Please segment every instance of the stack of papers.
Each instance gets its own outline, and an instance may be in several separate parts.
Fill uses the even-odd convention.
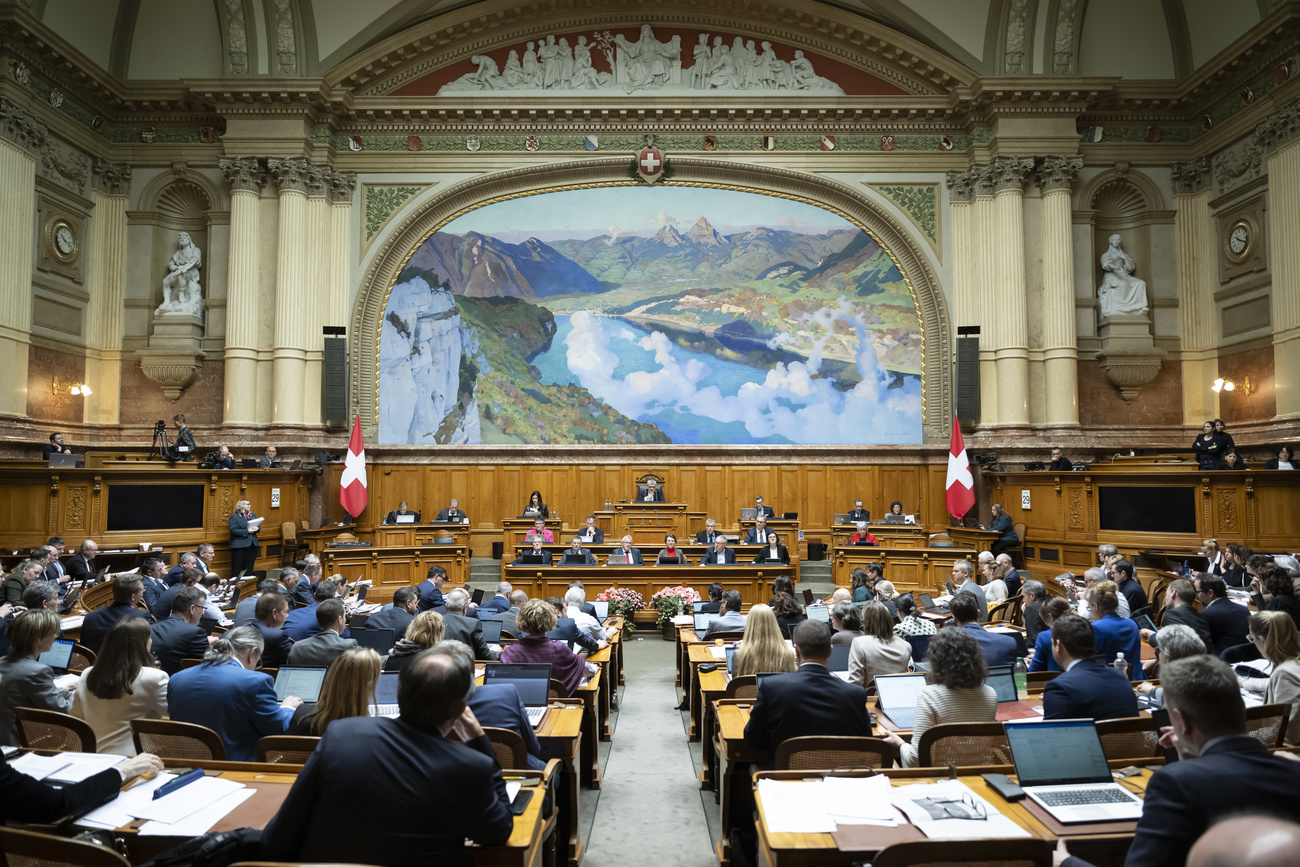
[[[138,829],[141,836],[166,836],[191,837],[203,834],[256,792],[240,783],[213,777],[204,777],[156,800],[152,797],[155,790],[174,779],[176,774],[162,773],[152,780],[137,783],[111,802],[89,813],[76,822],[78,826],[101,829],[115,829],[139,819],[148,820]]]
[[[675,625],[694,625],[694,615],[686,614],[684,615],[678,615],[671,618],[670,622]]]
[[[50,757],[45,757],[32,753],[28,753],[11,763],[11,767],[37,780],[45,780],[62,783],[77,783],[125,761],[127,757],[119,755],[71,752],[64,752]]]
[[[949,780],[931,784],[917,784],[893,788],[891,795],[893,804],[903,811],[911,822],[930,839],[965,839],[1026,838],[1032,836],[1013,821],[1000,813],[994,805],[957,780]],[[951,814],[958,815],[971,804],[981,805],[988,818],[933,818],[933,809],[925,806],[936,802],[951,804]]]
[[[65,631],[81,627],[85,618],[83,614],[80,616],[73,616],[61,618],[61,629]]]
[[[819,780],[804,780],[788,781],[765,779],[759,781],[758,790],[762,803],[769,833],[833,833],[837,825],[866,824],[893,827],[899,823],[898,813],[890,802],[890,780],[882,775],[862,778],[830,777]]]

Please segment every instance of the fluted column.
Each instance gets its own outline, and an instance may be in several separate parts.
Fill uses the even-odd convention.
[[[323,342],[322,327],[330,299],[329,275],[330,269],[330,254],[327,246],[330,221],[330,206],[327,196],[334,171],[329,167],[312,165],[308,171],[307,194],[308,293],[311,300],[303,314],[303,322],[306,353],[304,375],[301,388],[303,400],[303,420],[310,425],[319,425],[321,421],[321,393]]]
[[[1294,103],[1276,115],[1257,132],[1256,139],[1268,149],[1275,148],[1268,156],[1269,200],[1269,252],[1272,274],[1271,309],[1273,336],[1277,419],[1300,417],[1300,139],[1300,111]]]
[[[257,401],[258,327],[259,311],[258,286],[260,263],[260,196],[267,179],[267,172],[257,158],[220,159],[219,164],[231,188],[230,239],[227,284],[226,337],[224,356],[224,400],[223,423],[249,425],[257,423]]]
[[[1211,165],[1208,156],[1190,162],[1175,164],[1172,175],[1175,197],[1176,264],[1178,281],[1179,323],[1183,393],[1183,424],[1195,427],[1219,415],[1218,396],[1211,387],[1217,372],[1217,312],[1214,294],[1217,284],[1217,251],[1213,219],[1209,202],[1210,196]]]
[[[994,264],[990,248],[995,241],[993,196],[996,188],[994,173],[986,165],[970,169],[975,185],[972,219],[972,259],[969,275],[973,282],[974,323],[981,327],[980,352],[981,425],[989,425],[998,423],[998,382],[995,357],[996,337],[995,330],[997,295]]]
[[[1053,156],[1043,159],[1037,174],[1037,181],[1042,193],[1042,213],[1043,285],[1042,308],[1045,387],[1045,425],[1056,428],[1079,426],[1078,385],[1078,359],[1075,317],[1071,199],[1071,189],[1082,166],[1082,158]]]
[[[127,209],[132,170],[129,164],[115,164],[96,157],[93,164],[92,214],[88,236],[86,338],[85,381],[92,386],[92,394],[84,400],[84,419],[88,424],[115,425],[120,421],[121,389],[121,355],[125,313],[125,289],[128,257],[127,234]]]
[[[974,175],[971,170],[947,172],[947,186],[949,191],[953,264],[953,327],[978,325],[978,306],[976,302],[974,273],[976,254],[973,244],[972,231],[974,184]],[[980,418],[964,418],[963,423],[974,424],[980,422]],[[962,388],[960,375],[957,380],[958,388]]]
[[[273,358],[273,397],[272,420],[275,424],[300,425],[304,423],[304,383],[308,341],[306,307],[311,301],[308,285],[308,203],[306,189],[311,162],[303,158],[269,159],[268,167],[279,188],[279,213]]]
[[[35,199],[35,158],[48,140],[48,128],[6,99],[0,99],[0,264],[0,362],[0,414],[26,416],[28,367],[31,321]]]
[[[1023,190],[1026,179],[1033,168],[1034,159],[1005,157],[994,160],[988,168],[995,176],[995,189],[992,208],[993,232],[989,252],[993,259],[995,302],[993,312],[996,345],[995,356],[998,385],[998,424],[1025,426],[1029,424],[1028,403],[1028,336],[1023,227]]]
[[[335,171],[332,176],[329,193],[330,205],[330,219],[328,239],[329,269],[329,303],[323,325],[347,326],[350,318],[350,248],[349,243],[352,202],[357,180],[356,173]]]

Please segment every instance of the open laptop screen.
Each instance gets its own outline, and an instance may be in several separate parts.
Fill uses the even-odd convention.
[[[489,644],[495,644],[500,641],[503,625],[503,621],[492,619],[486,619],[481,621],[482,634],[485,642]]]
[[[878,676],[874,678],[878,695],[878,706],[887,713],[892,708],[915,708],[920,692],[928,683],[925,674],[899,674]]]
[[[522,663],[518,664],[500,664],[487,666],[485,670],[485,683],[512,683],[516,688],[525,706],[534,707],[543,706],[548,703],[548,691],[551,667],[550,663]]]
[[[728,645],[725,649],[725,653],[727,673],[734,676],[734,661],[737,648],[733,645]]]
[[[717,618],[719,615],[711,613],[694,613],[694,630],[698,635],[702,635],[708,629],[710,621]]]
[[[846,644],[832,645],[828,666],[828,670],[833,672],[840,671],[848,671],[850,653],[851,645]]]
[[[990,667],[986,683],[994,689],[999,703],[1017,701],[1018,697],[1013,674],[1008,666]]]
[[[1033,786],[1114,782],[1093,719],[1077,719],[1020,723],[1006,723],[1005,730],[1021,788]]]
[[[387,654],[395,644],[395,630],[387,628],[352,629],[352,635],[357,641],[359,646],[372,649],[381,654]]]
[[[74,645],[73,640],[56,639],[50,650],[43,653],[38,657],[38,662],[56,669],[67,670]]]
[[[807,619],[830,623],[830,610],[828,606],[824,605],[808,605],[805,610]]]
[[[278,669],[275,681],[276,698],[281,701],[291,696],[296,696],[304,702],[317,702],[327,669],[323,668],[293,667],[283,666]]]
[[[398,698],[398,680],[401,672],[382,672],[376,685],[376,704],[383,705],[397,704]]]
[[[597,619],[603,623],[609,616],[609,604],[608,600],[596,600],[591,603],[595,609]]]

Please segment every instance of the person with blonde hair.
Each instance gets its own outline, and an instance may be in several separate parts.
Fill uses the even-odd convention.
[[[863,607],[863,636],[855,639],[850,646],[849,669],[849,681],[866,688],[876,675],[902,673],[907,671],[911,662],[911,645],[905,640],[896,636],[893,629],[893,621],[884,605],[873,600]]]
[[[368,716],[370,705],[374,704],[376,688],[381,669],[381,658],[374,649],[357,647],[342,652],[328,668],[316,704],[302,704],[295,712],[287,733],[293,735],[322,736],[331,722],[343,718]]]
[[[501,652],[500,661],[504,663],[551,663],[551,678],[562,682],[571,696],[577,690],[583,678],[594,671],[583,657],[574,653],[565,642],[552,639],[547,634],[556,628],[558,617],[556,609],[544,599],[530,599],[521,609],[516,619],[520,634],[518,641],[505,647]]]
[[[1086,592],[1093,629],[1096,639],[1097,658],[1108,665],[1114,662],[1119,653],[1124,653],[1124,659],[1131,667],[1131,680],[1144,680],[1144,675],[1141,663],[1141,637],[1139,628],[1134,621],[1118,614],[1120,596],[1117,584],[1111,580],[1099,581]]]
[[[1292,707],[1285,740],[1292,745],[1300,743],[1300,634],[1290,616],[1285,611],[1262,611],[1252,615],[1249,622],[1250,639],[1262,656],[1273,665],[1272,673],[1266,678],[1239,678],[1242,686],[1249,691],[1263,694],[1264,704],[1287,703]]]
[[[391,651],[384,666],[384,671],[399,671],[418,653],[442,641],[444,633],[444,621],[441,614],[432,610],[426,610],[417,615],[409,625],[403,638],[398,639]]]
[[[15,605],[21,605],[23,595],[28,585],[37,580],[44,571],[44,566],[40,561],[33,559],[25,559],[5,578],[3,583],[4,597],[0,602]]]
[[[136,751],[130,725],[132,719],[162,719],[168,716],[167,694],[169,675],[155,666],[150,625],[145,619],[127,618],[120,621],[109,630],[94,665],[84,671],[76,686],[71,714],[86,721],[96,733],[96,751],[103,753],[134,756]]]
[[[54,684],[52,667],[38,661],[39,656],[51,649],[60,629],[60,620],[56,612],[46,609],[24,611],[14,620],[7,631],[11,646],[9,654],[0,660],[0,745],[19,746],[19,739],[14,709],[24,707],[67,713],[73,702],[73,693]]]
[[[795,658],[782,636],[776,617],[771,607],[761,602],[751,607],[746,623],[743,638],[736,651],[732,673],[734,677],[771,672],[791,672],[795,670]]]
[[[236,578],[253,571],[260,552],[260,545],[257,535],[261,525],[250,523],[254,518],[249,500],[241,499],[236,503],[235,510],[228,520],[231,555],[230,576]]]

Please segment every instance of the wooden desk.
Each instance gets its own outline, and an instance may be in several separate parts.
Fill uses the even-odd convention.
[[[880,544],[896,548],[922,548],[928,546],[928,534],[925,526],[917,524],[883,524],[871,523],[868,532],[876,537]],[[831,527],[833,546],[848,546],[852,535],[857,533],[857,524],[836,524]]]
[[[557,759],[561,762],[560,773],[566,783],[567,793],[559,807],[557,821],[557,838],[567,849],[566,859],[570,867],[578,867],[583,857],[584,847],[579,835],[579,760],[581,753],[583,708],[576,705],[552,707],[546,718],[536,732],[542,751],[541,760]]]
[[[988,550],[993,542],[1000,538],[1001,534],[995,531],[966,527],[951,527],[947,531],[955,546],[962,548],[974,549],[979,552]]]
[[[503,569],[503,580],[528,593],[530,598],[562,597],[571,580],[582,580],[588,588],[627,587],[637,591],[647,600],[660,589],[682,585],[690,586],[698,592],[702,599],[708,599],[708,586],[715,582],[722,585],[724,590],[737,589],[746,605],[767,601],[771,595],[770,583],[779,575],[795,578],[795,569],[781,564],[769,565],[741,564],[728,566],[569,566],[508,566]]]
[[[855,546],[838,546],[832,550],[833,579],[838,586],[850,586],[852,569],[864,568],[871,563],[884,563],[884,579],[891,582],[900,594],[917,591],[932,592],[951,577],[953,562],[964,559],[974,561],[976,549],[953,547],[902,548],[889,546]]]
[[[428,546],[442,543],[435,540],[449,538],[453,540],[451,544],[468,547],[470,543],[470,526],[466,524],[434,523],[408,524],[382,525],[358,534],[358,538],[364,539],[368,536],[377,547],[395,547]]]
[[[690,542],[678,544],[677,550],[687,561],[686,565],[698,566],[706,553],[712,550],[712,546]],[[606,544],[584,544],[583,548],[591,553],[601,567],[605,567],[611,554],[621,549],[621,543]],[[753,564],[754,559],[766,546],[729,544],[729,548],[734,551],[737,565]],[[511,551],[505,551],[501,561],[502,581],[508,581],[507,572],[514,560],[524,553],[532,550],[531,544],[519,544]],[[656,556],[664,545],[661,538],[654,543],[640,550],[646,567],[671,568],[667,565],[656,567]],[[551,553],[554,564],[559,567],[572,539],[562,543],[558,538],[555,544],[543,544],[543,550]],[[791,570],[792,578],[796,578],[800,560],[798,546],[788,547],[790,565],[772,564],[777,567]],[[608,568],[626,568],[615,563]],[[593,568],[589,567],[563,567],[568,568]]]
[[[700,730],[704,746],[700,776],[701,789],[713,789],[716,778],[716,755],[711,743],[715,726],[715,702],[722,698],[729,682],[725,665],[720,665],[718,670],[698,674],[699,692],[699,700],[702,707]]]
[[[527,545],[526,536],[535,529],[535,519],[519,517],[502,519],[503,534],[502,534],[504,550],[508,551],[519,545]],[[558,541],[562,534],[562,524],[558,516],[554,516],[544,521],[546,529],[552,530],[554,538]]]
[[[598,682],[597,709],[599,725],[598,729],[600,740],[607,742],[611,740],[610,715],[611,700],[612,662],[613,654],[612,645],[606,647],[586,657],[588,662],[600,668],[599,676],[594,678]]]
[[[701,739],[702,704],[700,695],[699,666],[704,664],[719,663],[725,671],[725,663],[721,663],[712,653],[712,649],[715,645],[711,642],[688,645],[688,687],[687,692],[690,697],[690,725],[688,737],[691,742]]]
[[[621,540],[624,535],[632,535],[634,547],[654,544],[657,550],[661,546],[665,535],[672,532],[681,542],[687,538],[689,529],[687,515],[688,503],[650,503],[633,501],[612,504],[614,541]]]
[[[368,602],[389,602],[398,587],[418,585],[426,579],[429,567],[436,563],[446,568],[449,583],[463,584],[469,578],[469,548],[464,545],[432,545],[428,546],[382,547],[328,547],[319,552],[324,574],[343,573],[351,582],[360,579],[371,579],[373,585],[367,597]]]

